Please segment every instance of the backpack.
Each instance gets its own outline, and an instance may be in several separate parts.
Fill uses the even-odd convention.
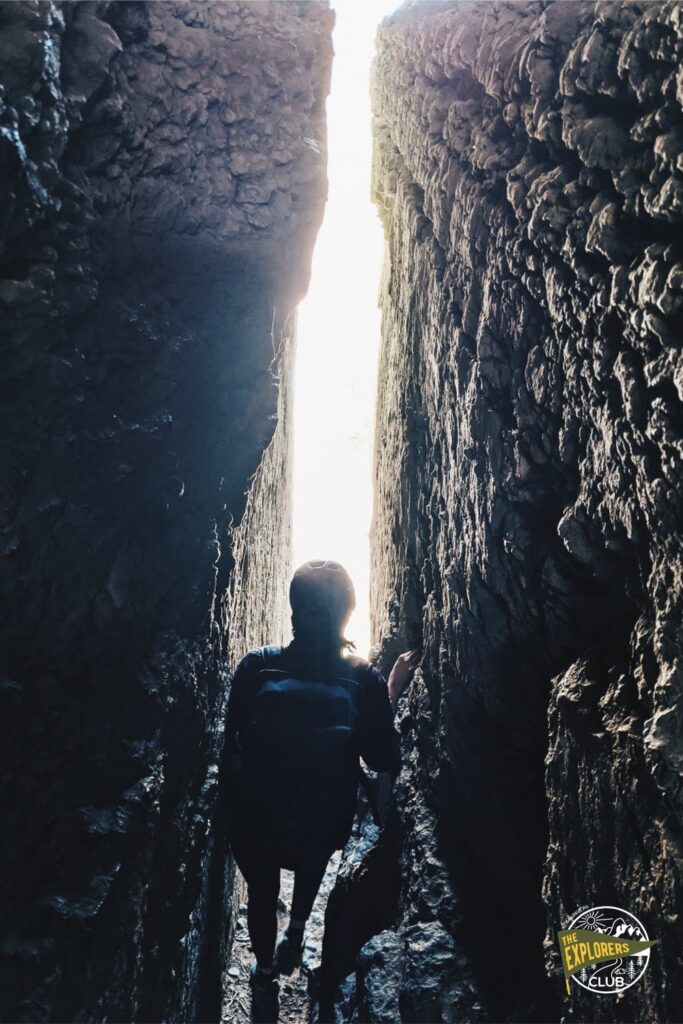
[[[270,646],[262,649],[263,666],[251,693],[248,707],[240,733],[243,784],[248,791],[251,810],[251,828],[275,848],[290,850],[315,844],[333,850],[344,846],[351,831],[361,773],[358,728],[360,716],[360,682],[354,677],[353,670],[323,678],[302,678],[277,665],[282,648]]]

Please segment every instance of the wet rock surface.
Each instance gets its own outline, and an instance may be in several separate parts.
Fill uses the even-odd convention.
[[[375,154],[373,187],[388,241],[376,439],[373,622],[386,671],[399,651],[422,645],[423,662],[399,716],[405,762],[396,787],[402,884],[389,923],[356,945],[354,977],[343,985],[339,1006],[357,1019],[427,1020],[676,1020],[680,959],[681,400],[681,147],[681,5],[673,3],[450,3],[410,3],[381,24],[373,86]],[[645,978],[618,998],[598,998],[577,988],[566,998],[554,935],[578,905],[619,905],[641,917],[658,946]],[[374,979],[384,970],[399,978],[397,992]],[[353,916],[354,887],[337,893]]]
[[[283,595],[274,590],[257,615],[249,618],[231,583],[234,550],[240,551],[243,591],[264,594],[269,577],[285,578],[288,566],[286,379],[291,361],[292,309],[307,287],[311,251],[326,193],[324,100],[329,84],[331,14],[325,3],[24,3],[0,4],[0,163],[4,185],[0,208],[0,314],[2,325],[2,746],[3,808],[1,1016],[9,1020],[216,1020],[220,1005],[220,944],[230,937],[231,867],[210,827],[228,669],[237,655],[281,630]],[[259,516],[245,494],[267,451],[254,485],[274,495],[269,550],[246,557],[244,539]]]

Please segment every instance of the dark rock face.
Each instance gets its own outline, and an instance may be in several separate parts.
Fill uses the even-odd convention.
[[[3,184],[0,220],[0,304],[4,353],[2,383],[2,649],[3,850],[2,1017],[11,1020],[207,1020],[217,1004],[217,951],[228,926],[217,892],[229,897],[230,875],[209,827],[230,657],[279,629],[285,596],[277,591],[288,570],[287,380],[291,350],[291,311],[307,286],[310,256],[325,197],[324,99],[329,85],[331,13],[325,3],[27,3],[0,5],[0,160]],[[244,495],[267,447],[254,487],[270,494],[269,546],[245,554],[247,540],[269,511]],[[231,528],[244,574],[239,597],[232,576]],[[248,601],[275,581],[257,615]]]
[[[681,217],[681,13],[676,3],[476,3],[408,4],[380,26],[374,81],[375,140],[374,191],[388,238],[377,427],[373,618],[385,669],[400,650],[422,644],[424,660],[400,719],[406,761],[397,788],[402,830],[402,888],[388,942],[365,945],[356,966],[356,995],[370,1020],[388,1019],[384,993],[366,994],[379,958],[403,958],[397,999],[405,1020],[495,1019],[674,1020],[681,983],[680,825],[681,403]],[[592,996],[573,985],[571,1001],[565,995],[554,935],[577,905],[620,905],[641,917],[657,946],[645,978],[618,1000]]]

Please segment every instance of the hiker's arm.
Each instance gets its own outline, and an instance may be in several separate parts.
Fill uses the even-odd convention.
[[[240,662],[234,672],[231,680],[225,724],[223,746],[219,764],[218,781],[218,794],[216,810],[217,821],[222,825],[226,824],[229,804],[235,784],[235,775],[240,766],[239,731],[242,723],[246,696],[251,676],[252,656],[250,651]]]
[[[363,703],[360,723],[361,755],[368,767],[377,771],[398,771],[400,766],[400,753],[399,738],[393,722],[394,712],[390,701],[387,683],[374,667],[369,665],[363,683]]]
[[[398,702],[404,691],[411,681],[420,659],[420,654],[418,650],[403,652],[396,660],[389,675],[388,684],[388,693],[393,712],[397,710]]]
[[[232,677],[229,694],[225,727],[224,748],[231,770],[237,770],[240,766],[240,756],[239,733],[243,723],[246,704],[254,673],[261,665],[260,653],[249,651],[238,664]]]

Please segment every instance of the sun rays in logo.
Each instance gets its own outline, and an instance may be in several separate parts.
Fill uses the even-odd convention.
[[[608,919],[596,909],[589,911],[576,922],[576,926],[586,930],[602,932],[606,931],[610,923]]]

